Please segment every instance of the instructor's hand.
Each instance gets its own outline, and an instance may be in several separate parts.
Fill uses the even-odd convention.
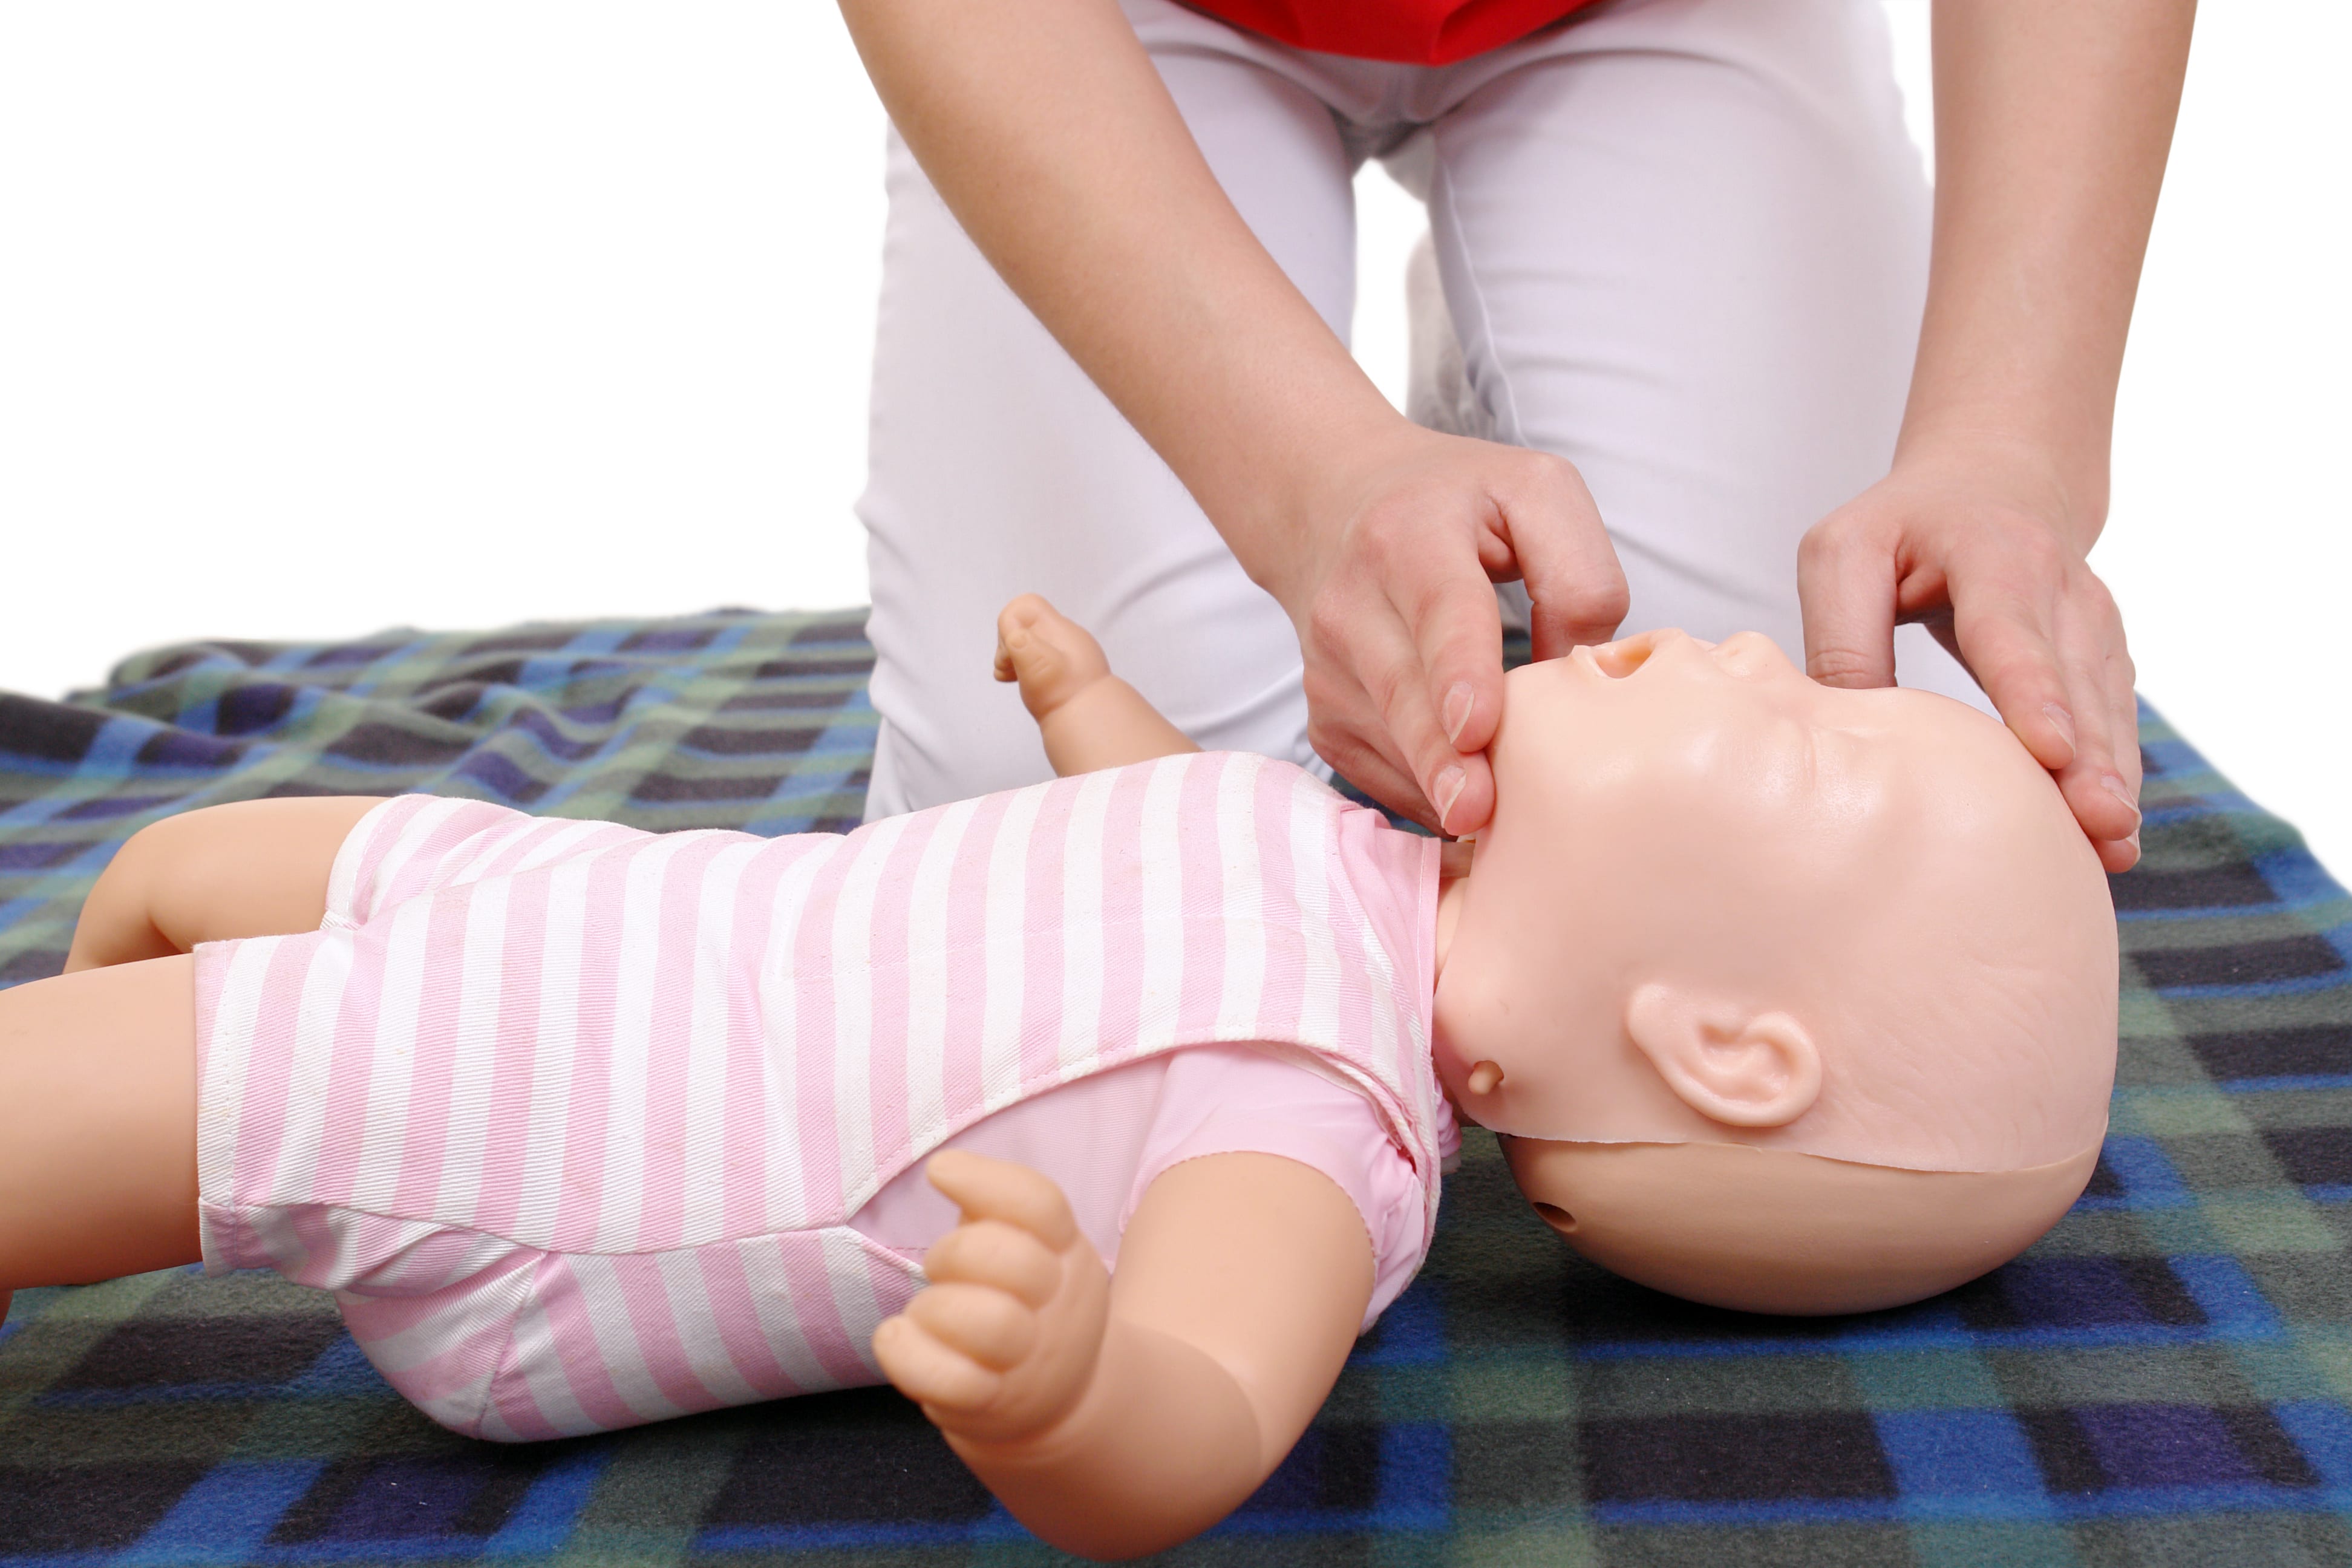
[[[1893,626],[1899,622],[1923,623],[1971,670],[2013,732],[2053,775],[2108,871],[2125,871],[2138,858],[2140,765],[2132,664],[2116,604],[2084,558],[2095,533],[2070,518],[2062,489],[2030,450],[1990,442],[1937,446],[1902,456],[1888,477],[1812,528],[1800,546],[1799,573],[1809,674],[1830,686],[1882,687],[1894,684]]]
[[[1494,808],[1494,783],[1484,752],[1496,731],[1503,700],[1499,615],[1491,584],[1524,578],[1532,598],[1534,657],[1546,659],[1611,637],[1628,609],[1627,585],[1591,499],[1575,468],[1554,456],[1402,426],[1386,434],[1376,449],[1339,466],[1271,563],[1245,563],[1291,614],[1303,650],[1311,744],[1340,773],[1390,807],[1452,835],[1474,831]]]

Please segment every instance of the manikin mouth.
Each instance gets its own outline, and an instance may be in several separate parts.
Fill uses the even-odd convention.
[[[1558,1205],[1541,1202],[1534,1202],[1532,1205],[1544,1221],[1563,1235],[1574,1234],[1578,1228],[1578,1221],[1572,1213]]]

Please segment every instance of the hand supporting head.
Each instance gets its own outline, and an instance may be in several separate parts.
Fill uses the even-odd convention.
[[[2047,1227],[2080,1191],[2102,1133],[2113,1068],[2116,963],[2111,910],[2098,864],[2047,777],[2003,728],[1958,704],[1920,692],[1832,690],[1805,679],[1766,638],[1745,635],[1717,646],[1660,632],[1515,672],[1493,757],[1499,796],[1453,932],[1437,994],[1440,1074],[1466,1113],[1501,1133],[1529,1197],[1576,1216],[1569,1240],[1622,1272],[1697,1298],[1780,1310],[1837,1310],[1916,1299],[1992,1268]],[[1469,1072],[1482,1059],[1500,1068],[1500,1084],[1475,1093]],[[1918,1232],[1919,1247],[1856,1239]]]

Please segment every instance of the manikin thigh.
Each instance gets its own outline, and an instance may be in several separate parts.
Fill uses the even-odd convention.
[[[1745,628],[1765,631],[1801,663],[1795,553],[1804,530],[1887,472],[1905,403],[1925,292],[1931,208],[1920,162],[1905,129],[1884,20],[1875,0],[1631,0],[1522,47],[1524,62],[1484,83],[1435,126],[1430,207],[1440,271],[1472,391],[1496,438],[1559,453],[1579,466],[1611,530],[1633,592],[1625,633],[1672,625],[1714,639]],[[1905,629],[1906,681],[1974,696],[1973,684],[1922,631]]]
[[[877,817],[1053,776],[1015,692],[990,678],[996,614],[1015,595],[1034,590],[1101,639],[1114,668],[1179,728],[1202,743],[1309,762],[1297,635],[1275,601],[1251,584],[1188,492],[971,246],[903,145],[893,140],[888,164],[889,207],[873,391],[869,482],[857,509],[867,531],[877,663],[871,690],[882,721],[867,815]],[[1337,332],[1346,335],[1354,301],[1354,227],[1350,170],[1329,112],[1307,92],[1256,66],[1208,53],[1170,50],[1154,58],[1205,154],[1246,221]]]
[[[193,958],[173,956],[61,976],[0,991],[0,1292],[24,1286],[83,1283],[194,1261],[200,1256],[196,1219],[195,1032]]]

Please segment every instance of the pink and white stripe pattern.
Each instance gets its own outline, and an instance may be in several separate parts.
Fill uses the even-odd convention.
[[[884,1184],[982,1116],[1078,1078],[1192,1043],[1255,1040],[1307,1054],[1367,1094],[1421,1175],[1434,1226],[1439,1103],[1428,1051],[1437,852],[1287,764],[1233,752],[1168,758],[881,821],[847,835],[648,834],[607,824],[534,818],[481,803],[401,796],[370,813],[338,856],[320,931],[199,949],[199,1173],[205,1258],[212,1268],[267,1267],[337,1293],[355,1339],[400,1391],[454,1430],[506,1440],[581,1434],[728,1405],[880,1380],[867,1342],[922,1284],[908,1264],[845,1224]]]

